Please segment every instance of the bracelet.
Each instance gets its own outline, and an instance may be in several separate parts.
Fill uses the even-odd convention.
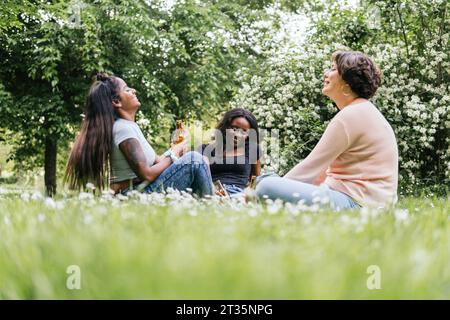
[[[169,149],[162,155],[165,157],[170,157],[172,161],[172,163],[178,160],[178,157],[176,156],[175,155],[171,149]]]

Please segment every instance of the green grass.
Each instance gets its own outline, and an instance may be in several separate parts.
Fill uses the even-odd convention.
[[[141,299],[343,299],[435,299],[450,298],[450,200],[436,198],[402,199],[395,209],[384,211],[332,212],[327,210],[305,211],[290,206],[223,203],[213,200],[201,203],[174,195],[165,199],[155,196],[131,199],[127,201],[71,198],[54,201],[42,199],[24,201],[15,193],[5,193],[0,198],[0,299],[80,299],[84,298]],[[69,265],[78,265],[81,271],[81,290],[69,290],[66,286]],[[366,269],[371,265],[378,265],[381,271],[381,290],[368,290],[366,283],[369,276]]]

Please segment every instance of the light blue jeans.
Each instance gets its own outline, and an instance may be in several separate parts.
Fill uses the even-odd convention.
[[[223,184],[224,189],[226,190],[230,198],[234,198],[245,197],[244,190],[240,187],[237,186],[233,184]]]
[[[243,193],[244,191],[243,189],[233,184],[223,184],[224,189],[227,191],[230,196],[235,195],[237,195]]]
[[[143,192],[149,193],[154,192],[161,192],[170,187],[181,191],[185,191],[189,188],[200,197],[213,194],[213,185],[209,165],[205,161],[200,153],[194,151],[192,152],[188,152],[181,157],[161,173],[159,177],[147,186],[145,188]],[[124,190],[122,193],[126,194],[128,190]]]
[[[286,202],[297,203],[301,200],[307,205],[311,205],[316,203],[322,206],[328,206],[335,210],[340,209],[353,209],[360,208],[360,205],[354,201],[351,197],[341,192],[335,190],[325,184],[318,186],[286,178],[283,178],[273,173],[263,175],[257,178],[257,183],[256,192],[258,197],[271,199],[273,200],[280,199]]]

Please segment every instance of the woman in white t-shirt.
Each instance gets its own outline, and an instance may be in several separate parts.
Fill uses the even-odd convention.
[[[195,152],[185,152],[186,147],[185,143],[175,145],[159,157],[145,138],[135,120],[135,115],[141,105],[136,95],[136,91],[128,86],[122,78],[102,74],[98,74],[90,89],[86,102],[85,113],[80,132],[75,142],[70,155],[66,172],[66,179],[71,189],[81,189],[88,183],[92,183],[100,190],[104,189],[109,174],[109,186],[116,193],[126,194],[130,190],[135,188],[145,192],[163,191],[170,187],[180,190],[190,189],[199,196],[210,195],[214,192],[209,165],[206,158]]]

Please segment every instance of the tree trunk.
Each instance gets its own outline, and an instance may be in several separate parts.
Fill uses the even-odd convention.
[[[57,149],[57,140],[52,137],[46,137],[45,146],[44,171],[45,169],[44,178],[47,196],[53,196],[56,192],[56,171]]]

